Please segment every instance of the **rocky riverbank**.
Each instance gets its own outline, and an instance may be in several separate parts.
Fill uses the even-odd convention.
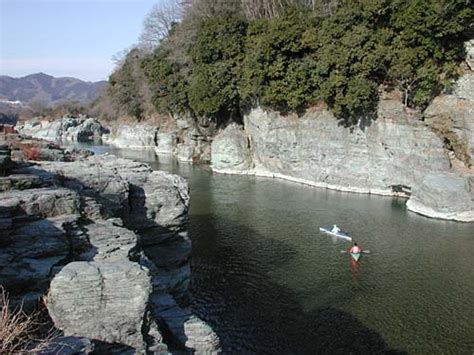
[[[431,217],[467,222],[474,222],[474,170],[471,166],[474,161],[474,73],[466,67],[465,72],[457,82],[452,93],[437,97],[424,112],[413,111],[403,106],[397,93],[381,93],[376,120],[360,120],[357,126],[349,128],[342,126],[331,112],[322,107],[307,111],[301,118],[294,115],[284,115],[258,108],[251,110],[244,118],[244,126],[230,125],[214,137],[212,145],[212,167],[214,172],[232,174],[248,174],[285,179],[314,186],[353,192],[410,197],[407,206],[409,210]]]
[[[219,339],[209,326],[188,309],[189,295],[191,242],[187,234],[189,196],[187,182],[181,177],[158,171],[152,171],[148,165],[110,156],[95,156],[79,151],[65,151],[44,141],[22,140],[14,133],[1,133],[0,152],[2,175],[0,179],[0,280],[11,297],[33,307],[47,290],[47,307],[56,327],[67,337],[67,344],[77,351],[117,351],[129,353],[165,353],[177,351],[204,353],[219,353]],[[55,156],[55,161],[36,160],[41,156]],[[61,151],[62,155],[56,152],[45,154],[50,149]]]

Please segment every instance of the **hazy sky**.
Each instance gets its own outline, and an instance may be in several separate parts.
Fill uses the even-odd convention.
[[[165,0],[0,0],[0,74],[18,77],[38,72],[42,72],[56,76],[70,76],[91,81],[107,79],[114,65],[112,59],[113,55],[136,43],[142,28],[143,19],[153,5]]]

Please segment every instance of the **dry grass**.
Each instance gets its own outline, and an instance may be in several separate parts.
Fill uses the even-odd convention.
[[[26,314],[21,306],[16,308],[12,308],[9,301],[8,294],[0,284],[0,354],[27,353],[37,353],[42,351],[55,336],[51,327],[45,322],[41,320],[41,310],[37,311],[31,314]]]

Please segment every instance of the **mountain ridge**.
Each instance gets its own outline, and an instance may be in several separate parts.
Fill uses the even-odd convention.
[[[72,77],[57,77],[41,72],[17,78],[5,75],[0,75],[0,100],[13,101],[20,101],[26,105],[36,102],[46,106],[54,106],[66,102],[78,102],[85,104],[92,102],[97,98],[101,91],[107,85],[107,81],[96,81],[98,82],[85,81]]]

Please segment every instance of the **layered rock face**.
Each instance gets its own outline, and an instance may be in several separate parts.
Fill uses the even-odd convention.
[[[164,353],[179,350],[214,353],[219,351],[219,340],[211,328],[187,309],[177,304],[189,298],[188,287],[190,276],[189,262],[191,247],[187,232],[189,197],[187,184],[183,178],[163,172],[153,172],[148,165],[110,156],[77,156],[70,162],[18,162],[2,177],[0,207],[0,279],[12,297],[33,304],[49,288],[47,307],[54,322],[70,340],[75,339],[82,344],[84,338],[107,345],[107,349],[97,350],[130,353]]]
[[[362,123],[357,127],[350,129],[341,126],[333,115],[325,110],[307,113],[304,117],[284,117],[276,113],[255,109],[245,117],[245,132],[241,132],[241,142],[248,138],[249,147],[245,149],[245,144],[239,143],[238,150],[243,152],[240,159],[231,158],[235,161],[248,161],[247,156],[252,155],[253,169],[248,172],[260,175],[279,177],[318,186],[348,191],[383,194],[390,195],[402,193],[409,193],[410,187],[422,181],[427,172],[449,170],[449,162],[440,139],[408,113],[393,99],[381,100],[379,107],[379,119],[369,123],[368,127],[362,128]],[[226,151],[219,147],[235,146],[236,138],[227,139],[227,145],[221,141],[229,134],[224,132],[216,138],[217,144],[213,145],[213,169],[219,172],[242,172],[239,166],[230,166],[221,153]],[[239,133],[234,130],[232,137]]]
[[[94,118],[89,118],[84,116],[74,117],[65,117],[51,122],[36,120],[27,121],[24,125],[16,127],[20,133],[35,138],[39,138],[52,141],[63,141],[65,140],[81,142],[100,141],[102,134],[108,132],[102,126],[98,120]]]

